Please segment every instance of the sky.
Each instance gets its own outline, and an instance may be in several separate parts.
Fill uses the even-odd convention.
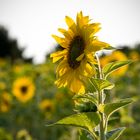
[[[56,43],[54,39],[52,38],[52,34],[60,35],[57,30],[57,29],[61,27],[63,28],[67,28],[65,21],[65,16],[67,15],[75,19],[77,12],[82,10],[84,15],[89,15],[93,22],[97,22],[101,23],[102,28],[97,35],[99,39],[106,42],[111,44],[112,46],[116,47],[120,45],[133,45],[140,42],[140,0],[0,0],[0,25],[4,25],[8,30],[11,37],[17,39],[20,46],[26,48],[24,54],[27,57],[34,57],[34,62],[39,63],[43,62],[45,58],[46,53],[48,53],[53,49]]]

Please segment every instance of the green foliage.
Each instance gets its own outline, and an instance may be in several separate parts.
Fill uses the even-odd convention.
[[[83,113],[78,113],[67,117],[61,120],[52,125],[70,125],[80,127],[86,130],[92,134],[92,138],[97,139],[104,140],[105,137],[107,137],[107,140],[116,140],[120,135],[123,132],[124,128],[121,128],[115,129],[107,133],[107,135],[105,135],[105,132],[107,128],[109,117],[116,111],[122,107],[123,107],[131,103],[133,101],[130,99],[123,99],[113,103],[108,103],[104,104],[104,103],[106,96],[104,93],[104,90],[109,90],[113,88],[114,86],[114,84],[113,84],[107,80],[106,79],[107,76],[114,71],[121,67],[130,63],[132,62],[130,61],[118,61],[120,62],[116,62],[110,63],[103,68],[103,74],[101,69],[100,71],[100,64],[97,68],[97,73],[96,77],[99,77],[97,78],[93,78],[93,76],[90,80],[91,85],[95,88],[95,92],[91,93],[87,93],[83,95],[76,95],[72,98],[77,101],[79,102],[75,104],[76,109],[74,109],[78,112],[85,112]],[[80,133],[80,140],[88,140],[90,137],[87,136],[89,135],[81,132]],[[99,136],[96,134],[94,129],[93,129],[98,123],[100,127],[100,129],[98,129]],[[99,113],[98,116],[98,121],[96,120],[97,118],[95,111],[98,111],[93,109],[93,105],[95,108],[97,105]],[[90,125],[94,123],[96,124],[92,125]],[[101,120],[99,119],[100,117],[101,119]],[[94,112],[94,116],[93,114]]]
[[[99,114],[94,112],[89,112],[85,113],[78,113],[67,117],[60,120],[53,124],[47,126],[60,125],[68,125],[79,127],[85,130],[86,130],[92,134],[93,132],[93,128],[99,124],[100,120]]]
[[[82,95],[75,95],[73,98],[74,100],[79,99],[85,99],[91,102],[96,105],[97,105],[98,101],[97,100],[97,94],[86,94]]]
[[[122,107],[123,107],[133,102],[132,99],[124,99],[120,100],[114,103],[108,103],[100,106],[100,110],[105,113],[108,118],[112,115],[110,114],[112,114],[116,111]]]
[[[92,140],[91,136],[84,131],[80,130],[79,131],[79,140]]]
[[[104,89],[109,90],[113,88],[114,86],[115,85],[111,83],[107,80],[101,79],[97,79],[91,78],[91,82],[97,91],[99,91],[99,92]]]
[[[0,128],[0,140],[13,140],[12,135],[11,135],[2,128]]]
[[[5,128],[7,134],[8,136],[8,131],[13,137],[14,135],[14,140],[16,140],[16,136],[21,129],[24,129],[29,132],[29,133],[33,139],[40,140],[45,140],[43,139],[51,140],[55,140],[63,135],[63,133],[67,131],[66,129],[51,128],[47,129],[45,126],[45,122],[49,122],[57,120],[69,114],[73,113],[72,109],[73,103],[68,99],[72,98],[72,93],[68,92],[69,91],[65,88],[61,89],[56,89],[58,88],[54,85],[55,77],[54,69],[55,65],[51,63],[49,59],[48,59],[46,63],[36,65],[34,64],[28,64],[20,62],[15,64],[11,65],[8,60],[0,60],[0,127]],[[13,94],[13,89],[12,91],[14,81],[20,77],[28,77],[32,79],[33,79],[33,83],[35,86],[35,93],[34,97],[27,102],[25,103],[20,102]],[[2,101],[3,101],[1,97],[5,91],[10,97],[10,103],[6,100],[4,100],[4,102],[8,107],[6,111],[4,112],[1,111],[2,105]],[[48,100],[52,103],[47,107],[40,107],[43,100]]]
[[[78,139],[76,131],[77,127],[74,130],[74,127],[45,127],[45,122],[50,123],[65,117],[75,112],[71,109],[76,105],[71,101],[73,94],[65,88],[58,89],[54,84],[55,78],[55,64],[52,64],[48,58],[47,63],[39,64],[40,65],[22,63],[22,62],[15,63],[11,65],[10,60],[0,60],[0,108],[2,99],[1,96],[4,92],[8,92],[11,97],[11,102],[9,110],[6,112],[0,112],[0,140],[5,138],[5,137],[9,140],[16,140],[16,136],[19,131],[24,128],[28,131],[33,140],[76,140]],[[117,139],[124,140],[140,140],[140,132],[139,134],[140,126],[139,124],[140,120],[139,113],[140,115],[140,99],[139,95],[140,87],[140,73],[139,75],[140,67],[140,61],[131,64],[125,75],[120,77],[116,76],[116,78],[110,76],[108,80],[115,82],[115,87],[110,91],[105,91],[106,100],[104,109],[110,117],[111,113],[113,118],[108,121],[109,130],[113,130],[108,132],[107,133],[108,137],[111,136],[110,138],[112,139],[117,136],[122,132],[124,133]],[[36,87],[36,91],[35,95],[31,100],[24,104],[19,101],[13,96],[12,91],[12,86],[15,79],[22,76],[26,76],[32,78]],[[82,95],[76,95],[72,98],[80,103],[80,107],[78,109],[79,112],[93,113],[98,112],[97,106],[99,110],[98,101],[98,95],[94,88],[91,93],[87,92],[86,94]],[[51,101],[53,105],[53,110],[48,110],[49,108],[45,110],[41,110],[39,107],[40,102],[44,99],[52,100]],[[84,129],[80,135],[81,140],[93,140],[92,136],[87,132]],[[95,79],[96,83],[98,91],[99,90],[108,88],[109,84],[104,81],[100,81],[99,85]],[[133,100],[124,101],[120,103],[111,101],[128,98],[132,97],[136,99],[134,103],[129,106],[126,105]],[[123,132],[122,128],[115,130],[114,127],[122,126],[120,127],[127,126],[127,129]],[[125,108],[122,109],[123,105]],[[95,117],[92,115],[93,119]],[[82,103],[80,102],[82,99]]]
[[[129,60],[126,61],[118,61],[107,64],[103,69],[103,73],[105,77],[106,77],[114,71],[122,67],[123,66],[127,65],[133,62]]]
[[[80,103],[75,105],[75,109],[74,110],[78,112],[96,112],[97,110],[97,106],[91,102],[85,101],[84,101],[80,102]]]
[[[107,140],[117,140],[118,138],[122,133],[125,129],[125,127],[120,127],[122,128],[117,128],[112,130],[108,132],[107,132],[106,136]]]

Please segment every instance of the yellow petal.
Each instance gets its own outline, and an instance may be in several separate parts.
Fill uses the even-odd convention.
[[[71,18],[67,16],[66,15],[65,19],[67,26],[68,24],[69,30],[70,28],[75,35],[77,32],[76,25],[72,18]]]
[[[85,54],[83,53],[78,57],[76,59],[77,61],[81,61],[83,58]]]
[[[77,94],[80,93],[85,93],[85,88],[82,82],[79,80],[75,78],[74,78],[72,83],[71,84],[70,88],[72,92],[77,93]]]
[[[72,37],[73,37],[71,32],[61,28],[59,28],[58,31],[62,33],[67,39],[72,39]]]
[[[86,50],[87,54],[89,52],[90,53],[91,52],[95,52],[101,50],[105,48],[108,48],[110,45],[107,43],[96,40],[93,40],[91,45],[87,46]]]
[[[58,44],[64,48],[68,48],[68,44],[65,38],[62,38],[55,35],[52,35],[52,36],[56,41]]]
[[[59,60],[64,57],[67,52],[66,48],[65,50],[61,51],[57,51],[57,52],[51,54],[50,57],[53,58],[53,63],[57,62]]]
[[[65,20],[67,24],[69,28],[70,27],[75,24],[75,23],[72,18],[71,19],[68,15],[67,17],[66,15]]]
[[[91,42],[93,43],[93,46],[95,46],[95,50],[97,51],[102,49],[107,48],[111,45],[110,44],[96,40],[96,41]]]
[[[89,63],[96,64],[97,63],[95,58],[94,57],[94,53],[89,53],[87,54],[86,55],[87,60]]]
[[[55,84],[59,87],[57,88],[65,87],[67,84],[65,79],[59,78],[59,79],[55,81]]]
[[[89,76],[89,77],[93,76],[96,72],[95,68],[94,67],[94,66],[89,65],[91,64],[86,63],[85,70],[85,76]]]
[[[62,60],[64,61],[61,61],[56,70],[56,73],[58,73],[58,76],[61,76],[69,70],[69,68],[66,60]]]
[[[88,24],[89,20],[89,17],[87,16],[84,17],[82,13],[82,11],[79,12],[81,13],[77,13],[77,17],[76,20],[77,26],[79,30],[83,30],[82,29],[83,26]]]
[[[92,36],[96,33],[101,29],[100,24],[101,23],[92,23],[94,24],[90,24],[85,27],[84,26],[84,31],[87,37],[88,37]]]

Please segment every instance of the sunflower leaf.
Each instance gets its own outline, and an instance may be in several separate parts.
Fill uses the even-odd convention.
[[[112,130],[108,132],[107,131],[106,138],[108,140],[117,140],[120,135],[122,134],[125,129],[125,127],[119,127],[121,128],[117,128]]]
[[[99,91],[99,92],[104,89],[108,90],[113,88],[114,86],[115,85],[111,83],[107,80],[101,79],[96,79],[93,78],[92,77],[91,82],[97,91]]]
[[[79,127],[83,129],[89,131],[87,132],[93,133],[93,128],[99,124],[100,120],[99,114],[94,112],[89,112],[85,113],[80,113],[69,116],[60,120],[53,124],[49,125],[46,126],[60,125],[64,125],[73,126]]]
[[[122,99],[114,103],[109,103],[102,105],[100,105],[100,111],[105,113],[108,119],[115,111],[116,111],[122,107],[123,107],[133,102],[133,100],[129,98],[125,99]]]
[[[131,60],[127,60],[125,61],[118,61],[110,63],[105,66],[104,65],[103,72],[104,76],[106,77],[114,71],[120,68],[121,67],[131,63],[133,62]]]

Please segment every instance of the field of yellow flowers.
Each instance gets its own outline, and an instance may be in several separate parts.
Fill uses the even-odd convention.
[[[78,129],[71,127],[47,127],[44,125],[55,122],[61,118],[65,117],[73,113],[73,109],[74,104],[71,99],[74,94],[65,88],[58,89],[54,83],[56,79],[55,73],[56,65],[52,63],[49,56],[45,63],[40,64],[26,63],[21,61],[17,61],[13,63],[8,59],[0,58],[0,140],[78,140],[77,135]],[[101,59],[101,66],[103,66],[109,62],[120,60],[132,59],[134,61],[131,65],[122,67],[122,68],[115,72],[110,76],[110,80],[114,82],[116,86],[111,92],[111,94],[106,94],[108,100],[111,100],[115,98],[124,98],[129,97],[133,98],[134,102],[131,106],[123,108],[113,115],[112,119],[109,122],[111,128],[111,125],[119,126],[117,125],[128,126],[124,133],[120,138],[122,140],[140,140],[140,136],[139,132],[140,128],[140,92],[139,94],[140,88],[140,45],[132,49],[125,47],[108,54],[102,54]]]

